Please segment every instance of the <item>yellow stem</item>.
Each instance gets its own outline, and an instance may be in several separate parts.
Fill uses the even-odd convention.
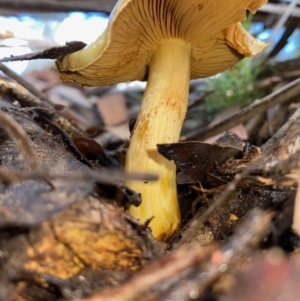
[[[140,112],[131,139],[125,166],[127,171],[150,172],[157,173],[160,177],[158,181],[146,183],[133,181],[127,183],[129,187],[142,194],[142,204],[138,207],[130,206],[130,213],[142,222],[152,217],[154,217],[150,224],[154,237],[164,240],[168,239],[180,227],[180,212],[177,198],[176,183],[176,168],[174,162],[167,160],[157,152],[157,144],[178,142],[182,125],[186,114],[189,88],[190,72],[191,47],[188,43],[178,39],[164,40],[156,49],[152,55],[149,67],[149,77]]]

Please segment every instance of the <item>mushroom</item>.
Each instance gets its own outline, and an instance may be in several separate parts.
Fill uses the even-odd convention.
[[[147,84],[138,118],[131,136],[130,144],[126,158],[125,169],[130,172],[141,171],[158,173],[160,179],[155,182],[128,182],[128,186],[142,195],[142,204],[138,207],[129,207],[130,212],[143,223],[152,218],[150,225],[154,237],[163,240],[170,238],[179,227],[181,221],[176,189],[176,170],[174,162],[167,160],[157,152],[157,144],[178,142],[187,107],[190,79],[208,77],[223,71],[233,66],[245,56],[253,56],[268,46],[264,43],[259,41],[246,32],[239,22],[246,19],[247,10],[255,13],[259,6],[265,4],[267,0],[145,0],[119,0],[111,13],[108,27],[96,41],[82,50],[59,58],[56,63],[61,81],[74,82],[87,86],[108,85],[135,80],[147,80]]]

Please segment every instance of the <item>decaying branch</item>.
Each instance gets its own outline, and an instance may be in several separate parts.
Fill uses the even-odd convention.
[[[47,103],[50,103],[50,101],[47,96],[36,88],[22,77],[17,74],[13,71],[4,65],[5,64],[0,63],[0,70],[8,76],[10,77],[16,81],[34,95],[43,101]]]
[[[31,93],[25,88],[21,85],[4,79],[0,79],[0,94],[5,95],[12,97],[18,101],[22,106],[35,107],[44,107],[48,104],[42,101]]]

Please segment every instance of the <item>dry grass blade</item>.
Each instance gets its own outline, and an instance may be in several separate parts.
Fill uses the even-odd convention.
[[[1,124],[0,126],[9,136],[17,145],[24,157],[24,158],[28,164],[32,169],[37,169],[37,165],[35,156],[32,143],[30,139],[22,127],[10,116],[2,111],[0,111],[0,116]]]

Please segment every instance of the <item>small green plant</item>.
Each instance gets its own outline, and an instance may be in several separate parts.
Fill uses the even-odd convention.
[[[234,104],[240,104],[241,107],[248,105],[258,98],[262,96],[261,92],[255,88],[254,83],[261,70],[257,61],[256,62],[251,58],[246,58],[236,64],[232,70],[229,70],[206,80],[208,91],[213,91],[206,98],[206,110],[211,113],[217,113]],[[249,30],[252,22],[253,15],[249,14],[247,21],[243,22],[243,27],[247,30]]]
[[[248,105],[256,99],[261,96],[261,92],[255,88],[254,83],[260,71],[260,67],[256,65],[255,68],[251,58],[246,58],[237,64],[234,68],[212,78],[206,79],[207,85],[207,90],[212,92],[206,98],[206,108],[209,112],[213,113],[217,113],[232,105],[236,104],[240,104],[241,107]]]

